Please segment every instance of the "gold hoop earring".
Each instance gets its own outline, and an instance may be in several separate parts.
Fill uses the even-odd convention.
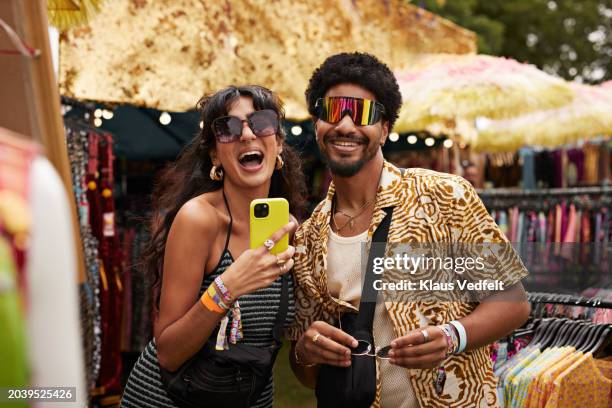
[[[275,169],[278,170],[282,169],[283,165],[284,165],[284,161],[282,159],[280,153],[276,158],[276,160]]]
[[[210,171],[209,175],[210,179],[214,180],[215,181],[220,181],[222,180],[224,175],[223,170],[220,166],[218,167],[215,165],[213,165]]]

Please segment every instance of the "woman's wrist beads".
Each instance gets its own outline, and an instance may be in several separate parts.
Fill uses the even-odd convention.
[[[222,297],[217,291],[217,287],[213,282],[207,289],[200,299],[201,303],[210,311],[219,314],[224,314],[229,310],[230,306],[226,303]]]
[[[232,312],[232,320],[230,330],[229,342],[235,344],[243,338],[243,334],[240,308],[238,300],[233,300],[231,295],[220,276],[217,276],[214,281],[207,289],[200,299],[201,303],[210,311],[218,314],[225,315],[221,320],[219,329],[217,334],[216,349],[223,350],[228,348],[228,343],[225,335],[229,321],[227,313],[230,309]]]

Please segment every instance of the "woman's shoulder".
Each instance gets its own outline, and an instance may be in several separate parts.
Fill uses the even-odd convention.
[[[174,222],[180,229],[191,234],[196,234],[200,237],[214,233],[220,227],[221,223],[220,214],[216,207],[214,193],[204,193],[189,200],[179,209]]]

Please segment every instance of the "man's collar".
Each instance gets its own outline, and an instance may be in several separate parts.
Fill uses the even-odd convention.
[[[386,214],[383,209],[389,207],[395,207],[400,205],[407,190],[403,186],[401,173],[399,169],[386,161],[383,161],[383,170],[380,178],[376,200],[374,209],[368,230],[368,236],[370,239]],[[318,243],[322,247],[327,248],[333,197],[335,193],[335,188],[332,181],[330,184],[328,192],[319,213],[316,215],[317,219],[318,232],[315,232]],[[348,303],[340,299],[337,299],[330,295],[327,284],[327,257],[321,257],[321,272],[320,291],[331,300],[329,313],[335,316],[339,310],[343,313],[355,309]]]
[[[397,206],[401,201],[401,197],[405,190],[401,188],[401,178],[402,178],[400,170],[392,164],[385,160],[383,163],[383,168],[378,187],[375,205],[375,208],[381,209],[383,208]],[[321,215],[327,217],[329,216],[332,206],[332,202],[335,192],[335,187],[333,181],[332,181],[329,186],[328,192],[321,210]]]

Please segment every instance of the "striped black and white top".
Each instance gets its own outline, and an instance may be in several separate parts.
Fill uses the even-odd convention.
[[[167,395],[161,380],[156,346],[154,338],[146,347],[133,368],[125,388],[121,404],[121,408],[178,408]],[[273,342],[273,326],[280,303],[281,289],[281,279],[280,277],[271,285],[239,298],[243,332],[244,336],[240,343],[254,346],[263,347],[271,346]],[[213,272],[204,278],[200,291],[200,297],[218,275],[222,274],[233,261],[231,254],[226,248],[222,255],[218,265]],[[260,408],[271,408],[273,404],[274,384],[271,374],[268,384],[262,394],[253,407]],[[289,302],[285,327],[290,325],[295,315],[294,285],[293,278],[290,273],[289,278]],[[231,325],[231,315],[227,330],[228,339]]]

